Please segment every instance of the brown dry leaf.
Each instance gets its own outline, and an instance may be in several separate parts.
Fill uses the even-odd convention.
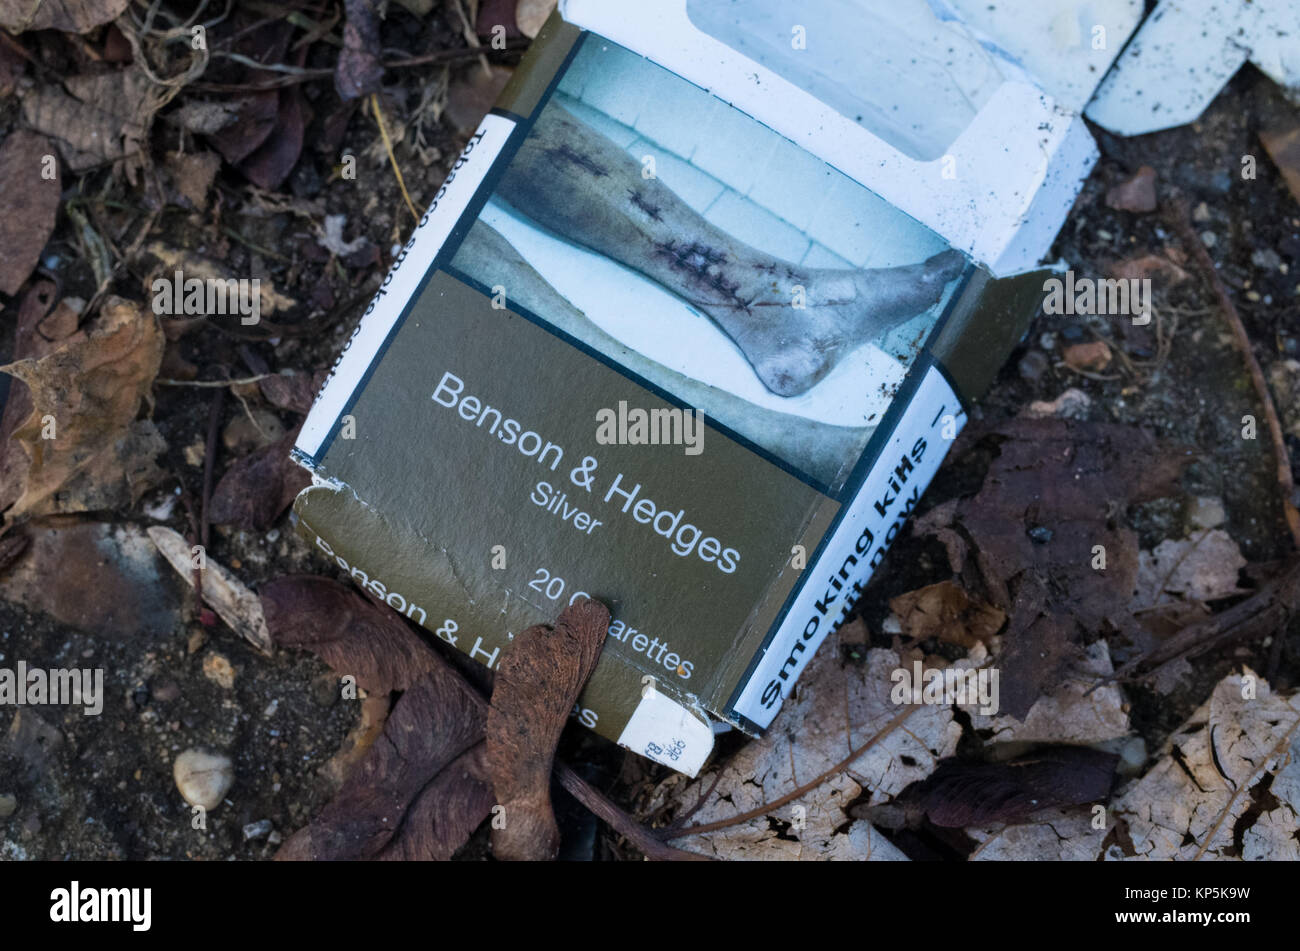
[[[449,859],[493,808],[494,798],[483,767],[483,732],[486,718],[482,701],[461,678],[439,661],[439,666],[423,674],[398,700],[380,738],[372,746],[365,759],[336,796],[310,824],[290,837],[276,855],[277,860]]]
[[[1115,800],[1112,821],[1126,825],[1126,835],[1106,850],[1106,859],[1194,859],[1200,854],[1210,859],[1300,860],[1300,695],[1279,696],[1249,668],[1221,680],[1208,699],[1167,742],[1156,765]]]
[[[0,292],[11,295],[16,293],[33,269],[54,228],[62,185],[56,162],[52,162],[54,146],[42,136],[21,129],[8,135],[0,146],[0,207],[5,211],[0,217]]]
[[[299,574],[278,579],[260,587],[260,600],[271,640],[278,646],[312,650],[339,674],[353,676],[360,687],[373,694],[407,690],[424,675],[444,665],[436,653],[392,612],[375,606],[351,588],[327,578]]]
[[[600,602],[586,599],[567,606],[552,628],[538,624],[517,635],[498,666],[487,721],[487,762],[498,802],[503,807],[504,825],[492,831],[493,855],[504,860],[553,860],[559,849],[559,832],[549,797],[553,757],[561,734],[581,690],[594,669],[610,624],[609,610]]]
[[[966,827],[963,832],[980,843],[967,859],[972,861],[1096,861],[1107,833],[1106,827],[1096,828],[1093,812],[1077,808],[1068,810],[1056,809],[1046,810],[1034,816],[1035,822],[987,827]]]
[[[101,73],[73,76],[63,80],[67,93],[54,86],[40,86],[22,100],[25,121],[34,128],[59,140],[65,161],[72,169],[79,172],[101,164],[137,154],[142,149],[155,113],[163,106],[172,93],[157,86],[136,65]]]
[[[181,249],[170,248],[159,242],[151,242],[145,250],[157,261],[147,276],[147,285],[152,286],[154,279],[158,277],[173,279],[176,271],[182,271],[185,280],[196,278],[205,281],[226,281],[232,276],[222,264],[204,256]],[[263,319],[296,306],[294,299],[277,291],[269,279],[261,278],[259,284],[259,314]],[[188,318],[178,317],[168,322],[169,326],[182,327],[194,325],[199,318]]]
[[[258,147],[237,164],[240,171],[253,183],[263,189],[272,190],[278,188],[291,173],[301,154],[305,127],[311,115],[302,93],[296,86],[279,90],[276,117],[270,133]]]
[[[1002,713],[1023,718],[1035,701],[1058,684],[1062,670],[1084,633],[1115,631],[1137,645],[1148,639],[1127,608],[1137,581],[1138,552],[1136,535],[1114,519],[1128,504],[1167,495],[1189,457],[1160,446],[1149,432],[1121,425],[1084,423],[1055,418],[1037,419],[1016,418],[993,430],[1003,439],[979,493],[946,511],[974,542],[974,570],[992,602],[1011,617],[997,662],[1002,674]],[[1098,568],[1099,550],[1105,557],[1105,568]],[[936,522],[927,520],[923,527],[933,531]]]
[[[210,519],[214,524],[232,524],[241,529],[263,531],[271,527],[300,491],[311,483],[310,473],[292,461],[290,455],[299,427],[295,427],[282,438],[241,458],[229,467],[214,490],[211,498]]]
[[[903,634],[915,640],[923,640],[936,636],[946,642],[969,648],[981,643],[987,643],[1000,629],[1007,617],[1003,611],[978,599],[972,599],[963,588],[951,581],[943,581],[898,596],[890,600],[890,609],[899,619]]]
[[[864,666],[842,664],[838,635],[833,634],[815,655],[795,692],[764,737],[749,743],[730,760],[692,780],[677,775],[662,782],[652,794],[646,813],[667,808],[675,816],[693,808],[707,792],[707,801],[688,821],[688,826],[727,819],[783,797],[828,770],[885,729],[906,708],[892,702],[893,673],[902,666],[898,653],[881,649],[869,650]],[[905,857],[865,820],[851,821],[845,810],[867,794],[867,805],[883,804],[909,785],[928,776],[940,760],[954,753],[962,731],[947,705],[917,706],[898,727],[886,732],[844,770],[800,798],[745,823],[707,833],[673,839],[674,846],[722,860],[891,860]]]
[[[57,349],[76,331],[80,314],[66,301],[57,299],[57,287],[53,282],[41,279],[34,282],[21,300],[14,336],[14,355],[16,359],[38,359]],[[23,446],[11,439],[13,432],[31,414],[32,406],[30,391],[20,380],[13,380],[0,420],[0,511],[8,509],[22,493],[30,458]]]
[[[124,12],[131,0],[0,0],[0,26],[14,34],[29,30],[55,29],[66,32],[85,33],[96,27],[114,20]]]
[[[1166,539],[1149,552],[1140,552],[1137,584],[1132,601],[1134,610],[1173,603],[1177,598],[1203,602],[1245,593],[1238,585],[1239,570],[1247,563],[1235,541],[1222,529],[1200,531],[1181,541]]]
[[[289,576],[262,586],[261,599],[271,636],[279,646],[311,649],[342,676],[350,676],[369,694],[362,702],[362,719],[324,769],[329,780],[342,787],[337,798],[306,828],[288,841],[278,859],[354,858],[447,859],[469,836],[495,803],[482,763],[486,704],[480,698],[452,689],[443,661],[394,614],[370,603],[344,584],[316,576]],[[472,703],[470,734],[460,734],[465,725],[446,725],[459,738],[452,741],[452,762],[420,736],[411,736],[412,725],[426,735],[437,720],[420,721],[420,717],[455,716],[465,701]],[[385,816],[402,816],[396,836],[388,840],[381,834]],[[388,720],[388,695],[397,690],[405,691]],[[367,790],[367,783],[390,783],[385,790]],[[450,691],[450,701],[439,699],[438,692]],[[444,711],[438,706],[446,701],[453,705]]]
[[[167,157],[167,165],[177,192],[197,211],[206,211],[208,202],[207,197],[221,163],[220,157],[215,153],[207,151],[193,153],[168,152]]]
[[[151,421],[136,418],[147,398],[161,362],[165,340],[152,315],[142,313],[135,303],[111,296],[90,328],[73,336],[60,349],[39,359],[22,359],[0,369],[21,379],[31,391],[32,412],[12,435],[26,450],[30,462],[22,494],[6,514],[9,521],[27,516],[111,509],[131,504],[162,476],[153,460],[167,447]]]

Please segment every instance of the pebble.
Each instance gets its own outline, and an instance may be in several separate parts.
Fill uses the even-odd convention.
[[[1103,341],[1098,340],[1089,342],[1072,344],[1063,351],[1063,358],[1066,364],[1073,368],[1090,371],[1100,371],[1105,369],[1111,361],[1110,347]]]
[[[173,775],[178,790],[189,804],[210,811],[219,805],[235,781],[233,763],[227,756],[191,748],[181,753],[174,762]]]
[[[248,413],[242,413],[234,418],[226,427],[222,434],[222,440],[227,450],[238,455],[242,455],[276,441],[284,436],[284,426],[276,415],[265,409],[257,408]]]
[[[1217,237],[1214,232],[1208,231],[1203,231],[1200,236],[1202,242],[1207,248],[1211,248],[1215,246],[1217,242]]]
[[[204,658],[202,669],[205,677],[225,689],[232,689],[234,685],[235,671],[229,660],[220,654],[212,653]]]
[[[1156,181],[1156,171],[1149,166],[1142,166],[1136,173],[1107,192],[1105,202],[1112,209],[1142,213],[1152,212],[1157,206]]]
[[[11,794],[0,794],[0,818],[7,818],[13,815],[17,808],[17,800],[15,796]]]
[[[1208,221],[1211,216],[1206,202],[1201,202],[1195,208],[1192,213],[1192,217],[1193,221],[1198,222]]]
[[[1254,266],[1265,269],[1278,269],[1282,264],[1280,256],[1273,249],[1258,249],[1251,254],[1251,261]]]
[[[242,831],[244,840],[247,841],[266,838],[273,832],[273,822],[269,819],[265,819],[250,823],[244,826]]]

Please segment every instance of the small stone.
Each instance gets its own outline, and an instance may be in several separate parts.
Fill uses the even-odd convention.
[[[198,806],[210,812],[219,805],[234,782],[233,762],[226,756],[191,748],[186,750],[176,758],[173,768],[174,781],[183,798],[192,806]]]
[[[273,831],[268,835],[267,840],[268,844],[275,846],[280,844],[282,841],[282,835],[277,831]]]
[[[1226,514],[1223,501],[1217,497],[1201,496],[1194,499],[1189,510],[1189,518],[1193,526],[1200,529],[1211,529],[1223,524],[1226,520]]]
[[[1215,246],[1217,242],[1217,236],[1212,231],[1203,231],[1200,236],[1202,242],[1207,248],[1211,248]]]
[[[168,681],[151,690],[153,699],[160,702],[172,702],[178,699],[181,695],[180,686],[173,681]]]
[[[0,794],[0,819],[7,818],[13,815],[17,808],[17,800],[15,796],[11,794]]]
[[[1111,360],[1111,354],[1109,346],[1103,341],[1098,340],[1085,343],[1072,344],[1064,349],[1063,358],[1067,365],[1077,370],[1096,371],[1104,370],[1109,364]]]
[[[1038,544],[1046,544],[1052,540],[1054,533],[1051,529],[1044,526],[1035,526],[1028,529],[1027,534],[1032,541]]]
[[[213,653],[205,657],[203,663],[203,672],[205,677],[225,689],[232,689],[234,684],[235,671],[228,659],[219,654]]]
[[[1140,213],[1147,213],[1155,210],[1157,206],[1156,183],[1156,172],[1152,167],[1144,165],[1133,175],[1108,191],[1105,200],[1107,205],[1112,209]]]
[[[1251,263],[1256,267],[1270,270],[1279,268],[1282,264],[1280,256],[1273,249],[1258,249],[1251,254]]]
[[[1018,372],[1023,379],[1029,382],[1036,382],[1049,367],[1049,362],[1045,354],[1037,350],[1029,350],[1018,363]]]
[[[273,830],[273,822],[269,819],[264,819],[256,822],[250,823],[244,826],[242,831],[244,840],[247,841],[256,840],[268,837]]]
[[[1204,222],[1209,220],[1211,216],[1206,202],[1200,202],[1195,208],[1192,213],[1192,219],[1196,222]]]
[[[186,463],[193,467],[203,467],[206,453],[206,448],[203,440],[197,440],[184,448],[183,453],[183,457]]]

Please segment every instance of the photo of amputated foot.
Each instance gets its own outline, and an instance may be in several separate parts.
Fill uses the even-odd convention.
[[[848,354],[934,306],[966,265],[962,255],[948,250],[917,264],[885,268],[821,268],[796,265],[758,250],[713,225],[656,177],[643,176],[643,166],[616,144],[557,103],[550,104],[523,144],[499,184],[497,195],[527,217],[569,241],[606,256],[656,282],[710,318],[729,337],[767,390],[781,397],[797,397],[814,387]]]

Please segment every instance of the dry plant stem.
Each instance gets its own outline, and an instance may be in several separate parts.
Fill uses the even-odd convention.
[[[566,790],[586,808],[627,839],[649,859],[657,861],[711,861],[705,856],[677,849],[666,845],[650,830],[633,819],[629,815],[589,784],[565,764],[556,762],[554,773]]]
[[[869,749],[896,729],[922,705],[906,705],[894,718],[859,747],[850,752],[848,756],[813,779],[781,797],[748,811],[729,818],[683,828],[669,828],[655,832],[661,838],[667,840],[710,832],[740,824],[769,814],[784,805],[807,794],[844,770]]]
[[[1263,407],[1276,459],[1278,484],[1281,489],[1283,512],[1296,549],[1300,552],[1300,515],[1293,501],[1294,483],[1288,454],[1283,439],[1280,421],[1261,369],[1254,355],[1242,321],[1226,290],[1208,253],[1192,227],[1185,202],[1179,200],[1174,203],[1172,216],[1175,227],[1208,281],[1221,310],[1232,331],[1238,348],[1245,362],[1258,397]]]
[[[1287,747],[1300,724],[1300,716],[1297,717],[1286,733],[1275,745],[1261,764],[1251,775],[1250,780],[1238,786],[1208,832],[1193,858],[1193,862],[1201,859],[1209,845],[1213,841],[1225,819],[1230,813],[1233,806],[1244,790],[1252,786],[1256,777],[1266,768],[1268,762],[1279,755]]]
[[[371,104],[381,135],[384,144],[398,183],[407,206],[415,221],[419,223],[419,216],[407,190],[402,174],[398,165],[386,127],[377,95],[371,93]]]

